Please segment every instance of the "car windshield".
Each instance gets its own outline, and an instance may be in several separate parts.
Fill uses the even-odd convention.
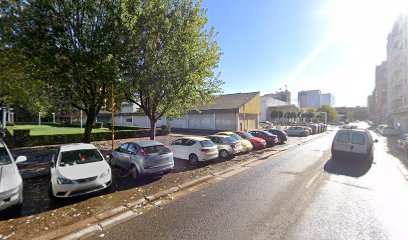
[[[204,147],[211,147],[216,145],[210,140],[202,140],[204,141],[200,141],[201,146]]]
[[[153,145],[155,146],[150,146],[142,147],[142,149],[146,154],[147,156],[158,155],[166,154],[172,152],[166,146],[162,145]]]
[[[237,140],[231,137],[226,137],[225,140],[226,143],[232,143],[237,141]]]
[[[3,165],[11,164],[11,160],[9,155],[6,149],[6,148],[2,147],[4,148],[0,148],[0,166]]]
[[[104,159],[97,149],[80,149],[82,150],[77,150],[61,152],[60,165],[67,165],[84,164],[101,161]]]
[[[242,138],[238,135],[234,133],[235,134],[229,134],[229,136],[237,140],[242,140]]]

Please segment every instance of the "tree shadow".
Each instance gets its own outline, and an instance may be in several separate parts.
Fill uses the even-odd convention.
[[[332,158],[328,160],[324,166],[324,171],[325,171],[331,174],[348,176],[351,177],[356,177],[356,178],[360,177],[364,175],[370,170],[373,163],[373,161],[372,160],[368,160],[357,158],[353,159],[349,158],[345,158],[337,159]]]

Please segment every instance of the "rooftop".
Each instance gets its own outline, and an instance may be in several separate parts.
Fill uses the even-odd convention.
[[[215,97],[212,104],[205,106],[196,108],[199,110],[203,110],[224,109],[237,109],[244,105],[244,104],[248,102],[256,96],[260,94],[260,92],[251,92],[247,93],[239,93],[229,94],[219,95]]]

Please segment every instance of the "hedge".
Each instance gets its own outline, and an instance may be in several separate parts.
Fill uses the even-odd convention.
[[[52,145],[83,142],[83,134],[66,134],[50,135],[46,135],[30,136],[30,130],[14,130],[14,136],[10,140],[12,141],[9,143],[15,147],[28,147],[35,146]],[[150,130],[146,129],[139,130],[126,130],[115,132],[115,139],[137,138],[150,136]],[[96,141],[111,140],[111,132],[102,132],[100,133],[92,133],[91,137],[91,141]],[[161,129],[156,129],[156,136],[168,135],[170,131]]]
[[[44,122],[42,122],[41,125],[51,126],[56,127],[70,127],[79,128],[81,127],[80,124],[62,123]],[[36,125],[39,123],[33,122],[16,122],[15,125]],[[92,128],[94,129],[98,129],[103,127],[103,123],[101,122],[95,122]],[[85,125],[86,124],[83,124],[83,128]]]

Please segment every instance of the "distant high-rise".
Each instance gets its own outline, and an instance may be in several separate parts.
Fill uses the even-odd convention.
[[[332,107],[336,106],[335,105],[335,97],[330,93],[324,93],[326,94],[321,94],[320,99],[320,106],[325,105]]]
[[[322,94],[320,90],[309,90],[307,91],[302,91],[298,92],[298,97],[299,107],[302,108],[312,108],[317,109],[321,107],[322,105],[326,105],[332,107],[333,107],[335,103],[335,99],[333,95],[329,93]]]

